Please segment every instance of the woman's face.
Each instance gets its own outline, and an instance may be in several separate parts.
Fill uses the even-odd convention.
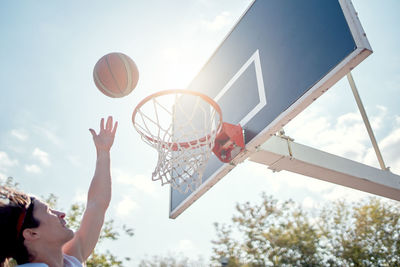
[[[73,238],[74,234],[72,230],[66,227],[65,217],[65,213],[60,212],[52,209],[46,204],[35,198],[34,203],[34,207],[33,214],[36,219],[40,221],[40,226],[35,229],[40,235],[40,237],[47,241],[49,243],[56,245],[60,245],[64,244]]]

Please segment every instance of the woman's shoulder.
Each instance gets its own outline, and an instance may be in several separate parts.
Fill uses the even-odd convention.
[[[64,266],[67,267],[83,267],[82,263],[76,258],[73,256],[69,256],[71,255],[64,254]]]
[[[44,263],[25,263],[27,264],[17,265],[17,267],[23,266],[21,267],[48,267],[48,265]]]
[[[64,267],[83,267],[82,263],[76,258],[72,256],[64,254]],[[19,265],[16,267],[49,267],[47,264],[43,263],[27,263],[25,264]]]

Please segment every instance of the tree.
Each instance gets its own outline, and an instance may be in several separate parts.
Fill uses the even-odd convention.
[[[321,211],[319,227],[323,233],[324,242],[329,244],[328,248],[330,260],[344,266],[400,266],[400,206],[398,202],[390,201],[383,201],[377,198],[369,198],[357,203],[349,204],[344,201],[339,201],[330,206],[326,207]]]
[[[197,261],[191,260],[187,257],[182,255],[170,254],[166,256],[161,256],[155,255],[149,258],[143,259],[141,261],[139,265],[139,267],[188,267],[190,266],[195,267],[199,267],[206,266],[202,258],[198,259]]]
[[[317,211],[317,215],[313,217],[298,205],[292,201],[279,202],[266,194],[262,194],[262,203],[254,205],[249,203],[237,204],[236,209],[237,213],[233,215],[231,224],[215,224],[217,238],[212,241],[214,245],[211,261],[220,267],[220,260],[225,257],[229,259],[228,266],[400,266],[400,205],[396,202],[385,202],[376,198],[372,198],[353,204],[349,204],[344,201],[329,203],[321,209]]]
[[[101,252],[97,246],[86,262],[87,267],[120,267],[124,266],[124,261],[120,259],[109,251]],[[114,220],[110,219],[105,221],[99,238],[98,245],[107,240],[118,240],[122,233],[132,237],[134,233],[133,229],[123,225],[122,229],[115,227]],[[70,228],[75,231],[77,230],[80,224],[80,221],[84,211],[84,204],[80,203],[73,203],[70,207],[66,215],[66,220]],[[14,181],[13,177],[9,177],[3,182],[0,181],[0,186],[6,186],[10,188],[18,189],[18,183]],[[53,208],[57,208],[57,195],[51,194],[48,196],[43,198],[48,205]],[[15,267],[16,263],[13,260],[10,264]],[[124,260],[126,261],[130,261],[130,257],[125,257]]]

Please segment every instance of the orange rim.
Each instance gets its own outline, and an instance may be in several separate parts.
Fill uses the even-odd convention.
[[[169,90],[165,90],[157,92],[146,97],[141,101],[138,104],[135,108],[132,115],[132,122],[136,130],[145,138],[151,142],[158,143],[159,141],[147,135],[138,129],[135,125],[135,118],[138,111],[142,106],[150,100],[158,97],[163,95],[174,94],[188,94],[198,96],[210,104],[216,111],[219,114],[220,118],[219,124],[217,128],[217,134],[221,130],[222,126],[222,112],[220,106],[211,98],[204,94],[195,91],[180,89],[171,89]],[[195,145],[199,142],[203,142],[209,138],[210,133],[202,138],[186,142],[178,143],[167,143],[163,144],[163,147],[168,147],[172,148],[175,152],[179,147],[189,148],[188,147]]]

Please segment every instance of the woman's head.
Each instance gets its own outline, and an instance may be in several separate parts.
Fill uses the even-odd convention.
[[[43,202],[38,199],[34,199],[33,202],[34,206],[33,211],[34,218],[40,222],[40,225],[34,228],[27,228],[22,231],[22,235],[25,241],[25,246],[30,246],[39,245],[43,247],[49,246],[53,248],[60,247],[68,241],[72,239],[74,235],[72,230],[66,227],[65,213],[50,208],[47,204]]]
[[[0,236],[2,236],[0,243],[0,263],[2,263],[8,258],[14,258],[19,263],[23,263],[28,262],[29,258],[28,252],[24,245],[24,240],[22,236],[22,231],[27,228],[34,228],[39,226],[40,222],[33,217],[34,204],[31,198],[25,194],[6,187],[0,187]]]
[[[0,186],[0,236],[2,237],[0,241],[0,266],[8,258],[14,258],[20,264],[27,263],[33,257],[31,250],[36,246],[47,244],[53,246],[58,245],[62,245],[73,237],[73,232],[69,229],[65,227],[64,213],[58,212],[51,209],[44,203],[39,200],[22,193],[6,187]]]

